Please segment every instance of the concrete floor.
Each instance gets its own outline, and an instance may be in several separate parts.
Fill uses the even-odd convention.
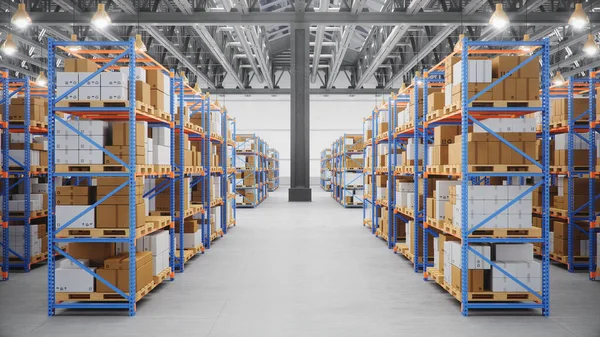
[[[381,240],[373,237],[361,224],[362,210],[342,208],[319,188],[314,187],[312,203],[287,203],[287,189],[282,188],[256,209],[238,211],[238,225],[225,238],[217,240],[206,255],[198,256],[188,263],[184,274],[177,274],[175,282],[163,284],[138,304],[137,316],[132,318],[110,312],[90,312],[62,311],[52,318],[46,316],[46,266],[38,267],[29,274],[13,273],[9,282],[0,283],[0,336],[107,336],[209,336],[213,337],[238,336],[280,337],[285,336],[345,336],[416,336],[425,333],[431,336],[561,336],[600,336],[600,282],[588,282],[586,274],[569,274],[561,267],[552,267],[552,310],[550,318],[543,318],[535,311],[524,311],[496,317],[489,312],[481,312],[467,318],[461,316],[458,302],[434,283],[425,283],[420,276],[414,273],[405,259],[392,253]]]

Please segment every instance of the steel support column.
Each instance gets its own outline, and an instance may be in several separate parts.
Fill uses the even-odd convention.
[[[311,201],[311,193],[309,171],[310,158],[309,155],[309,76],[309,38],[310,32],[308,24],[295,24],[291,26],[292,31],[291,36],[291,51],[292,55],[291,62],[291,183],[289,191],[289,201]]]

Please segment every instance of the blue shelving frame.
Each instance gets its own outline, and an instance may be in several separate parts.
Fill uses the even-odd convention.
[[[367,136],[368,125],[370,124],[371,129],[371,137],[364,137],[365,147],[363,151],[363,161],[366,165],[368,159],[367,152],[367,148],[371,147],[371,160],[370,169],[364,169],[364,179],[363,186],[365,186],[370,176],[370,183],[371,191],[364,190],[363,211],[363,225],[368,226],[370,225],[371,233],[376,234],[378,225],[376,217],[376,194],[375,177],[377,161],[376,156],[376,135],[375,110],[371,110],[371,115],[363,119],[363,135]],[[370,213],[370,221],[367,217],[367,213]]]
[[[137,119],[136,104],[136,85],[129,85],[128,107],[57,107],[56,104],[85,83],[124,58],[128,58],[129,83],[135,83],[135,71],[136,61],[135,38],[120,42],[58,41],[49,37],[48,42],[48,119],[48,157],[49,162],[48,173],[48,203],[49,207],[48,226],[48,244],[49,250],[63,256],[123,297],[124,302],[65,302],[57,303],[55,288],[55,254],[48,254],[48,316],[56,315],[56,309],[126,309],[131,317],[135,315],[136,309],[136,235],[136,161],[136,131],[135,124]],[[124,238],[103,238],[56,237],[57,233],[125,187],[128,187],[129,197],[129,236]],[[60,227],[55,229],[55,177],[89,178],[94,176],[99,177],[124,177],[128,180]],[[54,156],[55,144],[55,126],[57,122],[63,124],[80,137],[89,142],[125,167],[128,171],[110,172],[56,172]],[[97,243],[127,243],[129,254],[129,291],[125,293],[84,265],[57,245],[61,243],[75,243],[75,242],[92,244]],[[59,111],[67,113],[92,113],[96,114],[121,113],[126,116],[129,124],[129,163],[124,162],[65,121],[55,113]],[[123,48],[123,52],[102,66],[82,81],[58,97],[55,92],[56,84],[56,47],[67,47],[73,45],[94,48]],[[171,234],[170,255],[171,280],[174,280],[174,246],[173,229],[170,225],[169,233]],[[167,127],[171,129],[171,140],[173,140],[173,126],[165,120],[164,122],[156,122],[154,126]],[[168,177],[170,175],[157,175],[148,178]],[[171,204],[174,200],[173,191],[171,188]],[[173,151],[171,151],[171,166],[173,166]],[[173,208],[171,208],[171,219],[173,219]],[[174,107],[173,100],[170,108]],[[170,116],[174,116],[173,109]],[[173,80],[171,75],[171,85]]]
[[[348,137],[357,137],[362,135],[344,133],[342,137],[333,143],[332,148],[332,182],[333,196],[336,201],[345,208],[364,208],[364,196],[358,200],[363,204],[347,204],[345,199],[346,193],[360,188],[349,184],[355,181],[364,181],[364,170],[355,168],[349,170],[346,166],[346,159],[353,155],[361,154],[364,159],[364,150],[358,151],[349,151],[345,144],[345,139]],[[348,182],[346,178],[346,173],[348,172],[359,173],[358,177]]]
[[[229,179],[228,185],[229,183],[231,188],[231,193],[229,194],[226,193],[227,201],[231,205],[233,218],[227,220],[227,227],[235,226],[237,222],[237,213],[236,190],[236,186],[237,180],[236,175],[237,171],[236,166],[236,134],[237,132],[236,119],[229,116],[227,116],[227,127],[231,132],[231,139],[227,138],[226,145],[227,143],[227,158],[231,160],[231,164],[227,163],[227,179]],[[227,205],[226,209],[229,207]]]
[[[461,213],[461,313],[466,317],[471,309],[541,309],[542,315],[548,316],[550,312],[549,275],[549,189],[550,185],[549,154],[550,133],[549,122],[549,54],[549,40],[508,42],[502,41],[471,41],[465,37],[461,54],[461,60],[468,60],[469,48],[513,48],[525,45],[537,49],[531,56],[472,97],[468,97],[468,62],[462,62],[461,73],[462,89],[460,123],[439,121],[430,121],[428,126],[433,127],[441,125],[461,125],[461,192],[462,196]],[[477,125],[541,169],[541,172],[469,172],[467,159],[468,149],[468,129],[470,125]],[[542,236],[538,238],[514,237],[498,238],[482,237],[474,238],[470,236],[474,231],[539,187],[542,187]],[[524,283],[470,246],[471,243],[534,243],[539,242],[543,243],[542,256],[542,290],[541,294],[534,291]],[[541,57],[541,107],[471,107],[470,104],[483,94],[533,60]],[[471,181],[483,179],[487,177],[498,177],[517,178],[521,181],[528,177],[537,177],[539,181],[478,224],[468,229],[468,186]],[[474,254],[523,288],[524,290],[538,298],[537,302],[468,302],[468,254]],[[488,118],[484,115],[496,115],[500,113],[509,113],[513,115],[527,114],[541,111],[542,117],[542,162],[538,162],[520,150],[483,124],[478,120]]]
[[[597,260],[598,251],[596,250],[597,244],[597,233],[600,233],[600,225],[597,220],[600,213],[596,210],[595,203],[600,197],[599,193],[600,191],[596,191],[595,182],[600,175],[596,167],[597,163],[597,152],[598,150],[596,142],[597,133],[600,132],[600,124],[597,123],[597,112],[599,107],[596,105],[598,92],[600,83],[600,71],[590,71],[588,79],[588,110],[590,127],[588,133],[589,155],[588,159],[589,165],[589,177],[590,177],[588,189],[589,199],[588,215],[589,229],[588,233],[589,239],[589,255],[588,268],[590,280],[597,280],[600,270],[598,269]]]
[[[332,192],[331,179],[331,168],[332,162],[331,164],[332,156],[331,149],[330,147],[321,151],[320,160],[320,185],[323,190],[327,192]],[[329,172],[330,177],[326,179],[326,173],[324,172]],[[329,164],[329,168],[327,168],[327,164]],[[329,187],[327,187],[327,183],[329,183]]]
[[[47,128],[32,126],[30,101],[32,97],[38,97],[44,95],[33,94],[29,77],[20,78],[9,78],[6,70],[2,77],[2,88],[3,94],[0,104],[3,104],[2,137],[2,171],[3,189],[1,193],[3,197],[2,208],[2,240],[0,244],[2,248],[2,280],[9,280],[9,270],[16,268],[21,269],[25,272],[30,272],[32,263],[40,262],[46,259],[42,251],[39,256],[31,256],[31,239],[30,235],[32,216],[30,207],[31,193],[30,189],[32,176],[47,177],[47,172],[33,172],[30,153],[32,136],[37,135],[47,135]],[[14,188],[23,183],[24,191],[24,209],[23,216],[11,215],[9,205],[10,189]],[[23,223],[23,233],[24,251],[23,255],[17,254],[10,246],[10,240],[9,236],[10,226],[13,222]],[[10,133],[23,133],[24,139],[24,162],[20,162],[9,155]],[[11,99],[19,94],[25,99],[24,110],[24,118],[23,123],[10,121],[9,115]],[[18,260],[9,260],[12,253]],[[17,88],[11,90],[11,84]],[[17,179],[12,183],[11,178]],[[14,169],[10,168],[12,163]],[[42,216],[35,219],[46,217]]]
[[[273,148],[269,148],[267,155],[267,184],[268,192],[272,192],[276,191],[279,187],[279,152]],[[273,172],[273,178],[269,177],[269,172]],[[272,182],[273,187],[270,186]]]
[[[254,192],[255,200],[250,203],[244,195],[244,203],[236,203],[236,208],[256,208],[262,201],[262,188],[261,184],[262,172],[262,160],[260,154],[262,150],[263,143],[260,138],[255,134],[236,134],[236,144],[235,149],[236,163],[239,158],[236,156],[250,156],[254,157],[254,166],[252,167],[245,166],[241,171],[245,173],[250,172],[254,175],[255,185],[250,187],[242,186],[236,186],[236,194],[241,195],[240,191],[251,190]],[[245,150],[239,150],[243,145],[250,140],[253,140],[256,149],[247,151]],[[237,141],[237,137],[241,137],[245,141]]]

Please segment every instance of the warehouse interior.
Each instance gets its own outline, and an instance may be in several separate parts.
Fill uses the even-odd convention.
[[[0,0],[0,201],[0,336],[106,335],[145,336],[193,334],[201,336],[351,336],[430,333],[454,336],[507,336],[599,336],[600,219],[600,1],[588,0],[236,0]]]

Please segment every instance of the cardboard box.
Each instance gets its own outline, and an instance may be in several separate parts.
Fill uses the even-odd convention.
[[[129,146],[129,122],[113,122],[112,125],[112,145],[125,146]],[[147,123],[143,122],[136,122],[136,130],[135,128],[136,136],[136,147],[144,147],[147,136]]]
[[[104,204],[104,203],[97,206],[96,224],[96,228],[129,228],[130,221],[129,216],[129,204],[123,204],[118,205],[112,204]],[[140,227],[145,224],[146,216],[145,204],[143,202],[136,205],[136,227]]]
[[[519,56],[497,56],[492,59],[492,78],[499,78],[503,76],[515,68],[519,63]],[[519,69],[508,77],[515,78],[519,77]]]
[[[65,58],[64,61],[64,72],[77,72],[77,59],[75,58]]]
[[[468,272],[468,292],[480,292],[484,291],[484,269],[478,269],[472,270],[471,268]],[[461,291],[462,287],[462,276],[461,269],[454,265],[452,265],[452,287]]]
[[[115,243],[83,243],[77,242],[75,243],[68,243],[68,251],[71,256],[77,259],[88,259],[91,266],[104,266],[104,260],[114,255],[115,249]]]
[[[148,84],[142,81],[137,80],[139,81],[136,81],[136,99],[137,101],[141,101],[142,103],[151,105],[151,86]]]
[[[99,276],[103,278],[111,284],[117,288],[117,270],[111,269],[97,268],[96,272]],[[103,293],[114,293],[114,291],[110,288],[103,282],[98,279],[95,279],[96,285],[96,292]]]
[[[195,233],[197,232],[199,228],[198,221],[196,220],[185,220],[183,224],[184,226],[184,233]],[[175,231],[176,233],[180,233],[180,226],[175,225]]]
[[[95,278],[85,270],[81,269],[71,269],[73,268],[65,269],[57,268],[55,271],[55,292],[94,292]],[[97,268],[91,267],[91,271],[96,271]]]
[[[151,282],[152,278],[152,271],[153,273],[151,254],[150,257],[150,261],[142,265],[137,268],[135,273],[136,277],[136,286],[135,288],[136,292],[139,291]],[[124,292],[129,293],[129,284],[130,276],[129,278],[130,270],[121,269],[117,271],[117,283],[120,290]]]
[[[153,69],[155,70],[146,70],[146,81],[150,86],[153,89],[157,89],[162,91],[165,86],[165,77],[161,70],[157,70]]]
[[[78,72],[95,72],[99,67],[97,64],[92,61],[88,59],[76,59],[76,67]]]
[[[110,87],[102,87],[101,90],[100,94],[101,100],[108,101],[120,101],[127,100],[129,99],[129,95],[128,91],[126,87],[120,87],[112,86]],[[81,97],[81,93],[80,91],[80,95]]]

